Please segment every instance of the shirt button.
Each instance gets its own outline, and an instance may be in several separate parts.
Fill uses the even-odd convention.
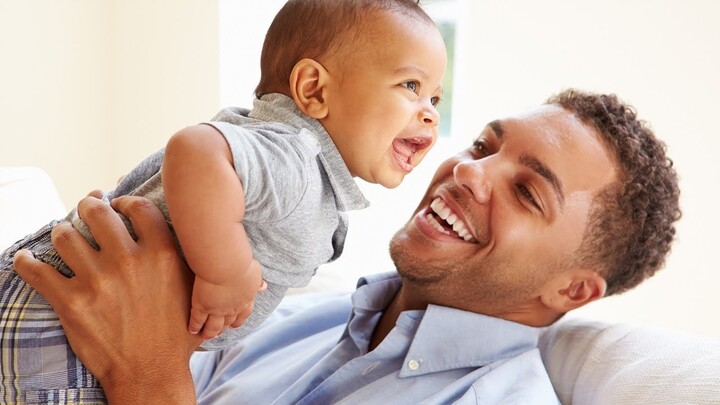
[[[413,371],[415,371],[419,369],[420,365],[419,361],[413,359],[408,362],[408,368]]]
[[[310,144],[314,146],[318,146],[318,142],[316,138],[311,134],[308,133],[306,137],[306,138]]]

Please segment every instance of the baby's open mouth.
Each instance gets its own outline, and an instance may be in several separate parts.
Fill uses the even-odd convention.
[[[398,161],[404,169],[409,171],[413,169],[413,164],[412,160],[417,151],[424,149],[430,146],[432,142],[432,139],[428,137],[416,137],[412,138],[398,138],[394,140],[392,144],[394,152],[398,159]]]

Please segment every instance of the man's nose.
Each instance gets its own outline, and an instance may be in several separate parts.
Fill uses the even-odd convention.
[[[424,123],[434,127],[438,125],[440,117],[438,112],[436,108],[432,103],[430,98],[423,103],[419,113],[419,119]]]
[[[454,181],[462,193],[466,193],[479,204],[489,204],[492,192],[492,184],[491,180],[487,174],[486,169],[482,162],[475,160],[469,160],[457,164],[453,169]]]

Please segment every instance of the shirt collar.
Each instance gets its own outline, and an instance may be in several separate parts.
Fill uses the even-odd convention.
[[[358,281],[356,290],[352,295],[352,304],[354,308],[367,311],[383,311],[400,288],[402,282],[399,276],[396,272],[381,273],[368,275],[361,277]]]
[[[365,198],[349,171],[333,140],[319,121],[304,114],[298,109],[293,99],[280,93],[264,94],[260,99],[254,99],[253,109],[250,113],[249,117],[267,121],[278,121],[299,129],[307,129],[320,146],[321,152],[319,156],[334,192],[339,211],[347,211],[363,209],[369,206],[369,202]]]
[[[350,338],[361,353],[366,353],[374,330],[384,310],[388,305],[401,285],[401,281],[396,272],[390,272],[361,277],[358,282],[357,289],[351,296],[352,310],[346,328],[339,341]]]
[[[415,330],[415,334],[399,374],[401,378],[466,367],[481,367],[497,361],[511,358],[537,347],[539,335],[543,328],[537,328],[494,317],[442,306],[431,305],[424,311],[406,311],[401,314],[398,324],[402,324],[405,330]],[[359,347],[366,348],[372,333],[382,312],[387,306],[401,285],[401,279],[396,272],[368,275],[359,280],[356,292],[352,296],[353,314],[345,335],[351,335]]]
[[[429,305],[422,318],[417,320],[418,328],[399,375],[401,378],[466,367],[481,367],[497,361],[514,357],[536,347],[541,329],[489,316],[442,306]]]

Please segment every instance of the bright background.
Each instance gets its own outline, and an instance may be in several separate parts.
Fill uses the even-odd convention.
[[[353,215],[344,255],[336,262],[324,267],[312,286],[351,289],[357,275],[391,269],[386,243],[414,208],[437,164],[452,152],[469,143],[487,121],[538,105],[549,95],[567,87],[616,93],[634,106],[667,144],[681,178],[683,217],[679,224],[678,240],[665,270],[634,291],[593,304],[575,314],[610,321],[634,322],[720,337],[720,268],[715,249],[720,245],[719,181],[720,174],[718,112],[720,108],[720,3],[713,0],[543,0],[458,0],[449,6],[426,0],[430,11],[456,21],[452,136],[443,139],[419,168],[395,191],[361,183],[373,206]],[[146,155],[161,147],[177,129],[208,119],[222,106],[233,104],[248,106],[259,75],[259,54],[264,32],[283,1],[181,0],[0,0],[0,166],[38,166],[50,174],[68,208],[93,188],[111,189],[116,179]]]

